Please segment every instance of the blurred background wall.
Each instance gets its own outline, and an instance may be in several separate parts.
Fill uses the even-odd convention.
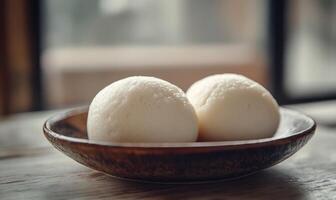
[[[258,0],[173,0],[169,1],[145,0],[57,0],[41,0],[37,1],[3,0],[0,4],[0,88],[0,106],[2,115],[16,112],[67,107],[82,104],[88,104],[97,92],[106,85],[125,77],[135,75],[157,76],[176,84],[185,90],[195,81],[210,74],[231,72],[243,74],[259,82],[271,90],[281,104],[331,99],[336,98],[336,53],[336,2],[331,0],[304,0],[282,1]]]

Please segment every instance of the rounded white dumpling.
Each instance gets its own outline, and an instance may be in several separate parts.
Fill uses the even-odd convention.
[[[157,78],[151,77],[136,76],[123,79],[109,85],[100,91],[94,98],[89,108],[87,123],[88,138],[92,140],[115,142],[193,142],[197,140],[198,130],[197,118],[194,110],[183,91],[176,86],[166,81]]]
[[[194,83],[186,93],[195,110],[198,117],[199,123],[200,140],[209,141],[234,140],[255,139],[272,137],[276,131],[279,124],[280,118],[278,104],[269,92],[262,86],[256,82],[241,75],[233,74],[222,74],[207,77]]]

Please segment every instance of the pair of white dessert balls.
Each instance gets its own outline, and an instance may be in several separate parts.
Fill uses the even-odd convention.
[[[88,138],[92,140],[112,142],[135,142],[144,143],[151,142],[159,143],[182,142],[238,140],[253,139],[272,137],[278,127],[280,119],[278,104],[269,92],[262,86],[256,82],[241,75],[233,74],[221,74],[207,77],[196,82],[189,88],[186,94],[178,87],[166,81],[152,77],[138,76],[126,78],[115,82],[102,89],[94,98],[89,108],[87,123]]]

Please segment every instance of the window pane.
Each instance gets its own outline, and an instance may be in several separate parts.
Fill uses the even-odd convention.
[[[148,0],[56,0],[45,0],[43,14],[43,50],[42,54],[46,93],[49,105],[60,105],[78,103],[87,103],[100,88],[114,81],[127,76],[138,75],[158,76],[176,84],[185,90],[193,82],[209,74],[229,72],[242,73],[265,84],[264,55],[264,15],[265,1],[255,0],[250,1],[238,0],[172,0],[168,1]],[[85,88],[85,93],[79,88]]]
[[[296,97],[308,97],[330,93],[332,91],[336,92],[336,81],[335,77],[336,73],[336,22],[336,1],[328,0],[299,0],[295,1],[291,1],[290,32],[290,39],[288,43],[288,47],[286,77],[286,87],[291,96]]]
[[[146,0],[99,0],[95,1],[89,0],[46,0],[45,9],[45,46],[50,48],[66,46],[118,45],[132,44],[139,45],[164,44],[173,45],[208,43],[216,43],[250,42],[254,43],[263,36],[263,27],[262,19],[263,6],[262,1],[252,1],[248,3],[244,1],[224,0],[172,0],[168,1]]]

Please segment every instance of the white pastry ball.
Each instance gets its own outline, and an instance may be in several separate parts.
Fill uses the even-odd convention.
[[[200,140],[209,141],[234,140],[255,139],[272,137],[278,128],[280,117],[278,104],[269,92],[262,86],[256,82],[241,75],[233,74],[222,74],[207,77],[194,83],[187,92],[187,96],[194,107],[199,121]]]
[[[115,142],[193,142],[197,140],[198,132],[198,127],[197,118],[194,110],[183,91],[176,86],[166,81],[152,77],[136,76],[138,77],[131,77],[120,80],[109,85],[100,91],[94,98],[89,108],[87,123],[88,138],[92,140]]]

